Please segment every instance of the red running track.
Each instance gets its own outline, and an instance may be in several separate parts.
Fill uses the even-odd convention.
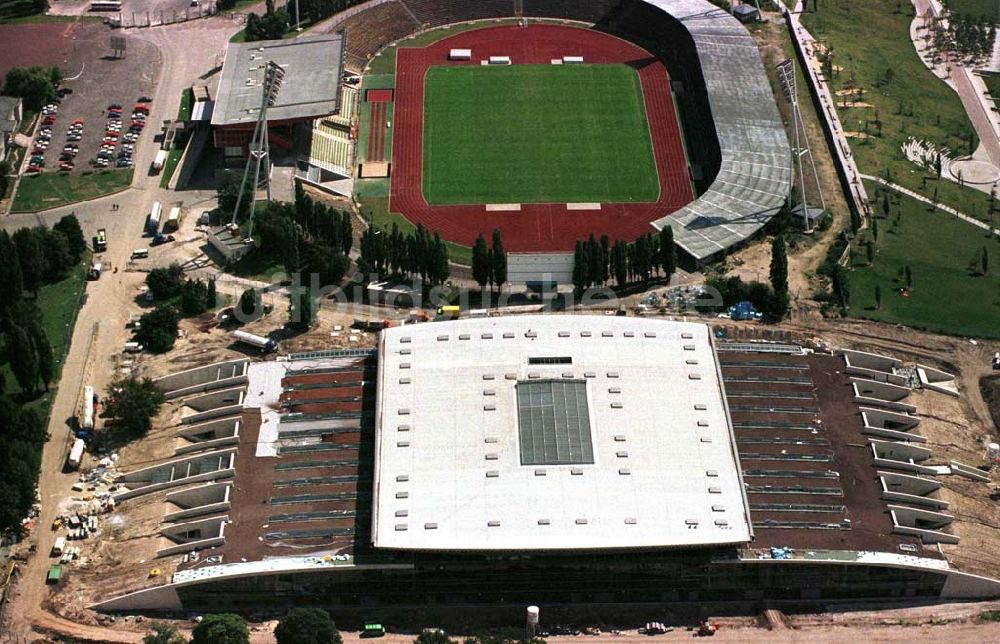
[[[388,111],[388,103],[393,99],[393,91],[389,89],[375,89],[366,91],[366,101],[371,104],[371,111],[369,121],[369,133],[367,162],[384,162],[384,158],[386,127],[386,123]]]
[[[612,239],[632,240],[651,230],[650,222],[675,211],[693,200],[685,156],[665,65],[642,48],[621,39],[592,30],[553,25],[489,27],[457,34],[423,48],[399,48],[397,62],[389,209],[451,241],[471,247],[480,232],[487,236],[495,229],[501,229],[506,249],[517,252],[573,250],[576,240],[605,233]],[[660,183],[660,197],[654,203],[602,204],[601,210],[571,211],[563,204],[522,204],[520,211],[486,211],[485,205],[430,206],[422,195],[424,77],[428,67],[435,65],[477,64],[491,55],[510,55],[513,64],[549,64],[552,59],[581,54],[587,63],[628,64],[638,69]],[[468,48],[473,50],[473,61],[447,61],[450,48]]]

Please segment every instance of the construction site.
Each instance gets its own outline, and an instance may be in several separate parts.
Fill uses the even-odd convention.
[[[596,315],[513,316],[400,325],[377,334],[349,328],[353,320],[326,310],[315,331],[284,341],[279,353],[261,356],[204,320],[186,325],[174,353],[118,365],[151,377],[168,400],[147,437],[114,450],[84,455],[78,481],[59,504],[57,534],[64,571],[45,606],[72,622],[123,628],[122,613],[175,617],[228,608],[261,617],[303,601],[332,608],[347,625],[370,616],[417,629],[428,614],[449,628],[508,620],[522,604],[552,605],[562,619],[629,626],[648,597],[676,607],[703,605],[714,614],[743,613],[764,599],[792,613],[863,601],[897,602],[985,599],[1000,597],[1000,558],[995,553],[997,512],[989,411],[977,385],[896,340],[860,340],[832,329],[830,336],[728,323],[724,326]],[[590,459],[525,461],[519,386],[579,382],[592,434]],[[522,508],[503,519],[505,491],[474,520],[454,513],[512,475],[536,489],[531,513]],[[663,423],[648,406],[658,388],[688,392],[689,420],[673,414],[661,435],[643,431]],[[618,480],[641,485],[650,501],[605,503],[599,491]],[[544,482],[563,474],[585,486],[558,501],[545,510]],[[691,500],[697,485],[699,471],[707,492],[705,506],[645,516],[642,508],[677,507],[670,495]],[[662,449],[702,454],[682,469],[662,468]],[[612,521],[620,513],[625,527],[647,525],[657,537],[634,541]],[[676,342],[678,356],[640,349],[645,342]],[[420,467],[405,454],[427,440],[427,455]],[[246,327],[265,336],[275,324],[266,317]],[[467,502],[441,488],[457,478]],[[562,444],[559,420],[542,443]],[[520,516],[526,523],[505,539],[505,527]],[[602,582],[610,575],[630,581],[611,590]],[[456,510],[445,512],[441,493],[455,499]],[[449,466],[433,464],[435,453],[448,454]],[[545,529],[560,536],[548,547]],[[644,374],[666,369],[650,383]]]

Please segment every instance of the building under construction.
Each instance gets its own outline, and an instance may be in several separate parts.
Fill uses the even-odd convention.
[[[606,606],[651,602],[784,602],[801,606],[862,599],[918,598],[940,600],[1000,596],[995,568],[978,566],[974,554],[984,546],[974,522],[953,513],[949,506],[989,492],[989,471],[937,455],[926,437],[940,431],[921,417],[918,405],[958,400],[952,376],[934,368],[858,351],[812,352],[794,344],[723,342],[704,324],[617,317],[532,315],[413,324],[382,330],[377,349],[294,354],[266,362],[235,361],[189,370],[157,381],[177,409],[173,455],[118,476],[117,509],[163,507],[154,549],[157,577],[118,575],[123,586],[104,587],[91,600],[101,611],[249,611],[305,604],[390,616],[402,607],[561,605]]]

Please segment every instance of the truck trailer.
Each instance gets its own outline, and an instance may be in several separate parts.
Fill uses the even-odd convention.
[[[232,333],[232,337],[237,341],[254,347],[259,349],[263,352],[268,353],[275,351],[277,348],[277,343],[275,340],[238,330]]]
[[[158,202],[154,202],[151,209],[146,222],[146,233],[153,234],[158,232],[162,211],[162,205]]]
[[[157,153],[152,164],[152,168],[155,174],[159,174],[162,170],[166,162],[168,154],[168,150],[164,150],[160,149]]]
[[[85,386],[84,391],[81,412],[79,420],[80,428],[88,430],[93,429],[94,425],[94,414],[95,410],[94,403],[94,388],[91,386]]]

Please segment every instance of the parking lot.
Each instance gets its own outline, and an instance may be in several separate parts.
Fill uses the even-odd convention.
[[[125,58],[113,58],[108,40],[101,38],[88,42],[80,42],[75,45],[76,65],[81,71],[62,84],[60,97],[43,111],[30,153],[29,172],[82,171],[106,167],[130,167],[132,147],[139,139],[159,135],[158,124],[151,127],[145,125],[152,102],[146,102],[144,107],[136,106],[139,98],[158,99],[153,90],[159,54],[154,47],[141,40],[128,38]]]

